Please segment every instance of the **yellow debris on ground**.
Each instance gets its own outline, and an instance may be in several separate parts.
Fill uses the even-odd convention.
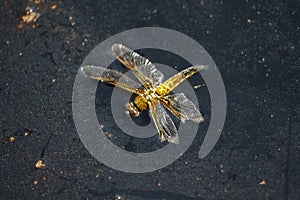
[[[45,167],[45,165],[42,160],[38,160],[35,165],[35,168],[40,169],[40,168]]]
[[[41,14],[35,11],[34,10],[34,9],[30,7],[26,7],[25,12],[25,16],[24,14],[21,18],[23,22],[28,23],[35,22],[41,15]]]

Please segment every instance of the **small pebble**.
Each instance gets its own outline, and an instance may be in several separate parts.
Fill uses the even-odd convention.
[[[263,180],[258,184],[261,185],[266,185],[266,181],[264,180]]]
[[[57,4],[56,6],[55,4],[51,6],[51,9],[54,10],[57,8]]]
[[[122,197],[119,195],[115,195],[114,200],[122,200]]]
[[[16,141],[15,140],[15,139],[12,135],[10,138],[9,136],[9,141],[12,142]]]

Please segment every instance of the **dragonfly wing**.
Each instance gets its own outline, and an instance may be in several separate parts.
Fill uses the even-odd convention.
[[[181,117],[181,118],[183,121],[187,120],[191,120],[197,123],[200,123],[204,121],[204,119],[202,115],[193,102],[188,99],[183,93],[175,93],[177,94],[170,95],[163,97],[166,103],[167,101],[169,106],[166,106],[167,108],[170,107],[176,112],[180,113]],[[171,112],[173,111],[171,110],[170,110]]]
[[[139,89],[141,85],[137,83],[133,80],[127,76],[115,70],[109,69],[100,66],[86,65],[88,66],[83,66],[81,69],[85,75],[89,77],[90,78],[98,80],[103,82],[106,83],[115,85],[121,88],[130,92],[138,94],[142,93],[142,89]]]
[[[159,133],[161,143],[162,142],[166,140],[171,143],[178,144],[179,144],[179,139],[177,129],[173,121],[170,117],[166,112],[165,110],[161,105],[159,101],[155,102],[157,103],[149,103],[149,107],[152,118],[157,129]]]
[[[133,71],[133,72],[142,84],[148,89],[151,87],[155,88],[161,84],[163,82],[164,76],[149,60],[143,57],[137,53],[131,50],[125,46],[121,44],[115,44],[112,46],[112,50],[116,56],[119,61],[131,70]]]

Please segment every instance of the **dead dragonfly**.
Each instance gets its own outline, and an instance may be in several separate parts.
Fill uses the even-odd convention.
[[[127,76],[117,71],[98,66],[89,65],[81,67],[84,74],[93,79],[95,79],[105,83],[114,85],[132,93],[137,94],[133,101],[126,104],[126,112],[132,116],[137,117],[144,110],[149,109],[153,120],[159,134],[160,142],[167,141],[171,143],[179,144],[178,131],[173,121],[164,108],[166,108],[179,119],[183,122],[187,120],[191,120],[197,123],[203,122],[204,118],[197,108],[183,93],[179,93],[168,95],[171,91],[186,79],[206,68],[206,66],[192,66],[182,71],[163,82],[164,76],[149,60],[145,58],[121,44],[113,44],[112,50],[118,60],[129,69],[130,69],[141,83],[143,87]]]

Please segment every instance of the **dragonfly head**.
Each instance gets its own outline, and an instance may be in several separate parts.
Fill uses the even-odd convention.
[[[130,103],[126,103],[125,106],[126,110],[125,112],[131,116],[136,117],[137,117],[141,114],[140,113],[137,107],[131,102]]]

